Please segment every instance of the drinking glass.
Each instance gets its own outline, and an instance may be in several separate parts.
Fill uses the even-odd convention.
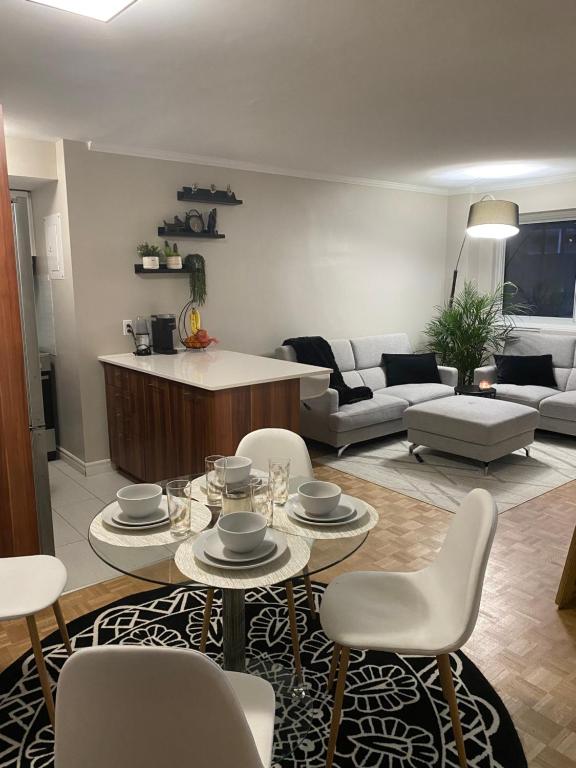
[[[251,508],[253,512],[263,515],[267,522],[267,527],[272,527],[273,523],[273,507],[272,486],[270,482],[265,480],[256,480],[251,483]]]
[[[205,458],[206,493],[208,505],[219,505],[222,501],[222,490],[225,484],[225,478],[226,464],[225,457],[220,455],[212,455]],[[219,466],[215,463],[222,458]]]
[[[273,502],[277,504],[282,505],[288,501],[289,491],[290,467],[290,459],[286,458],[269,458],[269,481],[272,486],[272,492]]]
[[[174,480],[166,483],[166,490],[171,531],[172,535],[176,537],[183,537],[188,535],[191,531],[191,501],[188,488],[189,484],[189,480]]]
[[[231,486],[225,484],[222,489],[221,498],[221,515],[225,515],[231,513],[241,511],[251,511],[251,481],[247,479],[246,483],[239,485],[235,483]]]

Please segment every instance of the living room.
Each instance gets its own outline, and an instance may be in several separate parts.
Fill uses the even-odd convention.
[[[286,716],[274,736],[274,762],[280,765],[341,766],[410,764],[563,766],[574,764],[574,585],[576,484],[575,315],[576,158],[571,143],[572,109],[568,99],[573,9],[562,1],[555,16],[538,4],[401,3],[308,2],[136,0],[104,20],[106,6],[82,16],[86,3],[7,0],[0,12],[5,41],[0,52],[0,94],[6,134],[7,175],[12,203],[25,209],[35,293],[36,344],[47,365],[54,439],[53,461],[42,462],[50,492],[32,495],[24,513],[7,515],[4,555],[55,555],[66,571],[61,604],[72,646],[122,645],[200,648],[228,670],[253,672],[246,660],[270,644],[312,689],[331,670],[330,656],[338,631],[328,620],[330,585],[340,574],[417,572],[433,563],[451,525],[480,488],[498,515],[477,624],[463,649],[450,645],[461,737],[442,666],[427,668],[425,647],[352,645],[347,679],[341,653],[336,695],[317,699],[296,683],[307,717]],[[257,582],[269,598],[240,610],[222,581],[201,581],[198,561],[165,560],[169,537],[138,550],[121,545],[103,516],[122,489],[188,475],[205,510],[201,480],[209,454],[241,458],[246,433],[278,426],[303,436],[312,465],[292,459],[290,503],[296,503],[302,479],[339,487],[344,509],[352,498],[368,512],[348,536],[316,534],[319,524],[305,529],[314,546],[296,581]],[[39,642],[14,613],[3,613],[0,685],[8,707],[0,728],[21,750],[6,754],[6,765],[52,765],[54,747],[46,684],[35,672]],[[38,627],[55,705],[67,648],[54,632],[61,618],[40,610]],[[172,316],[174,356],[157,353],[150,317]],[[4,469],[15,487],[33,477],[29,461],[14,450]],[[313,360],[285,341],[313,336],[331,343]],[[21,685],[29,686],[34,715],[16,736]],[[337,365],[344,387],[369,389],[347,405],[327,373]],[[290,451],[270,444],[263,459],[249,458],[265,486],[269,460]],[[513,227],[510,238],[472,236],[477,223]],[[227,641],[245,622],[246,664]],[[392,370],[414,353],[414,365],[434,362],[433,372]],[[529,372],[503,371],[515,358],[539,358]],[[136,609],[140,629],[123,635],[124,616]],[[285,509],[274,512],[292,536],[298,522]],[[205,352],[186,351],[202,331],[211,344]],[[483,317],[471,320],[464,301],[483,303]],[[99,638],[97,628],[116,612],[121,618]],[[237,388],[251,388],[250,402],[233,399]],[[2,435],[17,434],[6,409]],[[510,302],[520,305],[502,314],[503,285]],[[369,685],[382,685],[391,696],[370,694]],[[191,604],[179,614],[178,599],[185,592]],[[387,601],[401,612],[400,590]],[[480,340],[469,338],[491,316]],[[420,755],[409,763],[407,743]],[[176,745],[165,761],[178,762]],[[547,53],[534,62],[535,45]]]

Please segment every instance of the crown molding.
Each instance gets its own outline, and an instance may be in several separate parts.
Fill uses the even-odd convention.
[[[445,189],[363,177],[354,177],[331,174],[326,174],[259,164],[222,158],[146,149],[114,145],[90,141],[86,143],[90,151],[183,163],[251,172],[292,177],[296,178],[377,188],[445,196],[447,193]]]

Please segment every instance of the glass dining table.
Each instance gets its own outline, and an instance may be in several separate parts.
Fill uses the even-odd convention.
[[[294,668],[281,670],[274,664],[274,670],[267,669],[265,659],[246,659],[245,591],[257,582],[239,582],[225,585],[218,577],[202,573],[193,578],[177,565],[177,554],[181,547],[192,545],[201,532],[171,540],[169,536],[159,537],[161,541],[135,547],[126,544],[127,536],[121,536],[122,543],[114,541],[114,536],[105,535],[101,512],[94,518],[89,531],[89,544],[99,558],[120,573],[152,584],[195,588],[206,585],[210,599],[215,588],[222,591],[222,667],[232,671],[245,671],[267,677],[275,688],[277,695],[280,689],[285,699],[284,713],[291,712],[293,718],[295,699],[299,702],[299,733],[302,737],[308,731],[305,713],[308,708],[304,706],[310,695],[304,680],[294,673]],[[288,538],[293,540],[292,550],[300,552],[305,549],[305,565],[286,579],[280,574],[276,582],[274,576],[265,583],[284,584],[290,597],[293,585],[303,583],[308,589],[308,607],[313,611],[313,596],[308,582],[309,578],[346,560],[364,544],[370,532],[361,526],[357,535],[352,529],[344,536],[329,538],[319,538],[309,529],[290,526],[288,533],[279,521],[275,511],[272,526],[285,532]],[[187,479],[191,488],[198,490],[202,475],[190,475],[160,481],[164,491],[167,483],[174,479]],[[214,526],[221,512],[220,507],[212,507],[203,530]],[[291,478],[289,492],[294,493],[298,487],[307,478]],[[191,492],[206,511],[205,497]]]

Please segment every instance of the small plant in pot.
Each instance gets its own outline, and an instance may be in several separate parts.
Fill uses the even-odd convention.
[[[495,291],[486,293],[482,292],[471,282],[466,282],[463,289],[452,302],[437,308],[437,314],[426,327],[425,333],[428,338],[427,348],[436,354],[441,365],[457,367],[458,373],[458,386],[470,386],[473,382],[475,369],[488,363],[493,354],[501,352],[507,340],[511,338],[516,326],[510,315],[523,314],[529,309],[527,305],[512,302],[517,289],[513,284],[509,283],[497,287]],[[507,315],[502,312],[504,296]]]
[[[149,244],[146,242],[138,245],[137,250],[138,255],[142,258],[142,264],[144,269],[152,269],[156,270],[159,269],[160,263],[161,251],[157,246]]]
[[[178,251],[177,245],[175,242],[172,247],[166,240],[164,246],[164,254],[166,266],[169,269],[182,270],[182,258]]]

